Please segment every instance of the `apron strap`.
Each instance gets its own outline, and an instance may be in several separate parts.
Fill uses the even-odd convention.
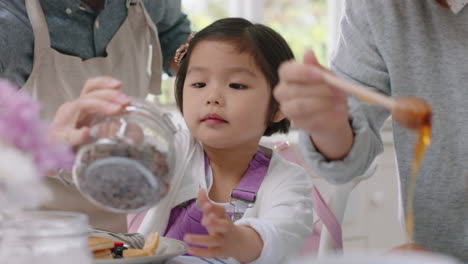
[[[244,175],[239,184],[231,193],[231,198],[242,200],[248,203],[255,203],[257,193],[268,171],[270,161],[270,157],[265,152],[265,150],[259,149],[250,163],[245,175]]]
[[[150,29],[151,45],[150,53],[151,59],[151,65],[148,65],[148,68],[152,68],[150,72],[151,76],[149,91],[158,96],[161,92],[162,60],[162,55],[159,42],[159,37],[157,28],[153,21],[149,15],[144,5],[143,1],[139,0],[127,0],[127,7],[135,6],[138,4],[142,8],[145,18]]]
[[[245,174],[236,188],[231,191],[230,197],[241,200],[249,204],[255,203],[256,199],[256,195],[267,173],[271,157],[271,153],[267,153],[268,149],[264,148],[258,150],[254,156],[254,158],[250,161],[249,166]],[[205,174],[207,174],[209,169],[209,161],[208,157],[205,152]]]
[[[26,4],[27,12],[33,30],[34,38],[34,48],[35,56],[40,53],[40,51],[52,48],[51,45],[50,35],[46,19],[42,8],[38,0],[26,0]]]

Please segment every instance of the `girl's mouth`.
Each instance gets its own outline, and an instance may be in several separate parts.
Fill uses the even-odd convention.
[[[208,114],[201,120],[201,121],[210,125],[215,125],[224,123],[228,123],[227,121],[220,116],[216,114],[212,113]]]

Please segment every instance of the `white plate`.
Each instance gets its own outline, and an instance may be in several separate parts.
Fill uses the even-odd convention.
[[[94,260],[94,264],[153,264],[162,263],[167,260],[185,253],[187,249],[187,245],[183,242],[175,239],[160,237],[159,245],[155,255],[151,256],[135,258],[128,258],[100,260]]]

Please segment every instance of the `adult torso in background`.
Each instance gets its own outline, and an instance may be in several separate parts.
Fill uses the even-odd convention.
[[[106,55],[105,49],[124,21],[127,16],[126,0],[118,0],[106,1],[107,5],[101,12],[97,12],[79,0],[39,0],[44,10],[51,35],[51,44],[52,48],[63,54],[79,57],[84,60],[94,57],[102,57]],[[0,78],[5,78],[22,87],[27,80],[32,70],[34,39],[32,28],[26,11],[25,0],[0,0],[0,24],[2,29],[0,33]],[[164,70],[169,72],[169,58],[173,56],[177,48],[184,43],[190,31],[190,26],[186,15],[180,13],[180,0],[142,0],[149,14],[158,29],[163,57]],[[99,20],[99,27],[94,23]]]
[[[125,93],[135,96],[144,96],[153,88],[157,92],[160,83],[161,57],[157,33],[152,34],[156,37],[151,40],[150,20],[143,6],[128,6],[126,0],[107,1],[108,6],[98,13],[93,9],[77,0],[28,0],[24,1],[8,0],[0,2],[0,21],[7,26],[0,33],[0,40],[2,48],[0,52],[0,77],[5,77],[18,84],[40,101],[45,109],[43,117],[50,119],[58,106],[65,101],[74,99],[79,95],[82,85],[87,78],[99,75],[110,75],[123,81]],[[94,227],[123,232],[126,225],[125,216],[113,214],[103,211],[84,200],[74,187],[66,187],[57,180],[49,178],[47,182],[53,193],[53,200],[45,206],[45,209],[78,211],[87,213],[90,217],[90,222]],[[153,17],[163,18],[164,4],[158,9],[154,7]],[[152,76],[148,71],[149,62],[153,63]],[[150,43],[154,48],[152,58],[149,47]],[[188,30],[181,29],[181,36]],[[187,34],[178,41],[182,43]],[[179,44],[174,42],[174,51]]]
[[[414,96],[425,99],[433,108],[433,128],[431,145],[425,157],[418,177],[414,204],[415,218],[415,238],[417,243],[433,251],[454,255],[468,262],[468,193],[467,189],[468,165],[466,161],[468,154],[468,110],[467,106],[468,94],[468,7],[466,6],[456,14],[449,9],[441,7],[436,1],[378,0],[349,0],[348,16],[344,21],[342,31],[347,38],[341,42],[332,64],[339,74],[380,90],[393,96]],[[403,129],[396,124],[394,128],[395,145],[403,195],[411,166],[416,136],[413,132]],[[364,111],[369,120],[379,119],[379,112],[372,108],[365,106],[360,109]]]

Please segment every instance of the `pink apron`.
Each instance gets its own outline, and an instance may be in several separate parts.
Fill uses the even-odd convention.
[[[203,213],[198,206],[195,199],[193,199],[182,204],[172,209],[166,231],[164,235],[166,237],[183,240],[183,236],[187,233],[194,234],[200,234],[207,235],[208,233],[205,227],[201,225]],[[255,202],[257,193],[267,173],[270,160],[270,157],[260,150],[259,150],[251,161],[247,170],[236,189],[233,190],[231,194],[231,198],[246,203],[246,208],[252,207]],[[236,210],[237,206],[233,206],[235,211],[227,212],[228,215],[235,221],[241,218],[244,213],[242,210]],[[206,158],[206,165],[208,165],[208,162]]]

